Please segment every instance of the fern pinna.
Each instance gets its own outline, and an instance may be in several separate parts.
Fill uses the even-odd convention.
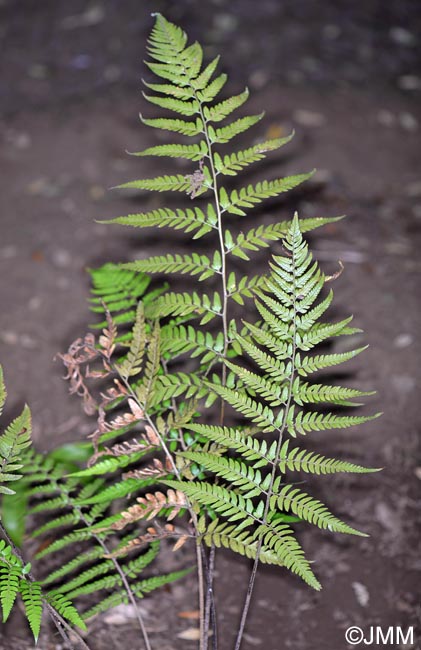
[[[4,539],[0,539],[0,600],[4,624],[7,621],[19,594],[24,604],[25,613],[35,641],[37,642],[40,631],[43,608],[47,609],[63,637],[68,640],[68,636],[63,628],[69,628],[67,621],[85,631],[86,626],[73,605],[67,597],[59,596],[44,589],[41,583],[33,578],[30,562],[25,564],[21,554],[10,538],[2,520],[3,515],[0,520],[0,533]],[[2,515],[4,510],[4,500],[12,498],[16,495],[15,490],[3,484],[12,482],[16,490],[22,482],[24,474],[28,471],[28,449],[31,444],[31,433],[32,427],[30,410],[26,405],[21,414],[13,420],[0,437],[0,492],[3,496]],[[0,415],[5,404],[6,392],[2,369],[0,365]]]

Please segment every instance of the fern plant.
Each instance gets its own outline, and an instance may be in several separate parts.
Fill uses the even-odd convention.
[[[189,137],[191,142],[156,145],[134,155],[180,158],[197,163],[190,174],[171,174],[125,183],[119,187],[145,191],[182,192],[195,202],[189,209],[162,207],[113,219],[111,223],[141,228],[164,227],[185,231],[196,243],[196,251],[189,255],[172,252],[120,265],[122,271],[164,275],[183,274],[210,287],[203,292],[193,286],[180,293],[169,291],[138,308],[127,356],[108,364],[124,388],[123,392],[157,443],[153,461],[132,475],[154,475],[154,489],[142,495],[115,520],[102,522],[97,530],[120,530],[137,522],[142,533],[122,550],[126,552],[171,532],[160,524],[145,530],[145,522],[163,515],[175,521],[184,510],[189,511],[190,527],[172,530],[177,548],[189,538],[196,539],[201,619],[201,650],[207,648],[209,625],[213,609],[212,588],[215,548],[221,545],[255,560],[236,644],[240,646],[259,561],[287,567],[316,589],[321,587],[296,537],[294,523],[302,520],[335,532],[362,534],[329,512],[326,506],[290,481],[289,474],[299,471],[317,474],[373,471],[357,465],[307,451],[287,440],[310,432],[348,427],[365,422],[370,418],[309,409],[310,405],[329,404],[335,409],[356,404],[354,400],[370,394],[350,388],[313,383],[310,374],[349,360],[363,349],[340,354],[314,354],[313,348],[333,337],[357,333],[348,319],[333,324],[320,321],[332,300],[332,294],[319,298],[327,279],[313,260],[301,234],[335,219],[297,219],[236,231],[236,222],[258,203],[292,189],[310,177],[312,172],[230,188],[229,180],[291,139],[279,138],[224,153],[223,146],[258,123],[264,114],[230,118],[248,100],[248,89],[236,96],[219,99],[227,77],[217,72],[219,57],[204,66],[202,48],[198,43],[188,44],[185,32],[158,14],[149,42],[149,68],[162,82],[145,81],[148,91],[144,99],[177,117],[141,118],[144,125]],[[250,263],[254,253],[283,238],[286,256],[273,258],[268,275],[238,275],[234,258]],[[251,297],[258,311],[256,322],[240,323],[232,304],[244,305]],[[197,420],[217,400],[220,415],[213,426]],[[187,359],[197,359],[196,368],[185,372],[178,370]],[[198,241],[208,237],[206,249],[197,249]],[[108,433],[104,431],[99,444],[106,442]],[[115,324],[109,314],[109,333]],[[238,423],[232,409],[243,417]]]
[[[24,605],[25,613],[35,641],[37,642],[40,631],[43,610],[45,606],[66,642],[69,638],[66,630],[70,629],[67,621],[81,629],[86,630],[85,624],[68,598],[43,589],[41,583],[33,578],[30,563],[24,563],[22,556],[9,538],[0,518],[0,533],[4,539],[0,539],[0,600],[4,624],[9,617],[18,595],[20,595]],[[0,457],[1,461],[0,484],[0,493],[7,496],[15,495],[15,491],[11,487],[7,487],[2,483],[18,482],[22,480],[24,472],[29,471],[25,452],[31,444],[31,414],[29,409],[26,405],[22,412],[6,429],[0,437]],[[0,413],[2,412],[6,398],[6,392],[2,370],[0,366]],[[83,640],[79,638],[84,646]]]
[[[325,351],[326,341],[357,333],[349,318],[334,323],[324,320],[334,294],[324,288],[329,281],[312,257],[303,234],[338,218],[291,219],[245,229],[241,221],[255,205],[298,187],[312,172],[231,187],[232,179],[290,141],[291,136],[249,144],[245,148],[231,149],[231,141],[257,124],[264,114],[231,117],[247,103],[248,90],[229,98],[222,92],[228,77],[218,71],[219,56],[204,65],[202,48],[197,42],[189,45],[185,33],[158,13],[149,41],[149,69],[160,81],[147,79],[145,99],[173,117],[141,117],[144,125],[176,134],[177,142],[155,145],[134,155],[182,159],[192,166],[188,174],[161,173],[158,177],[131,181],[118,187],[144,191],[181,193],[190,199],[186,208],[161,206],[149,211],[117,217],[110,223],[142,228],[156,227],[184,231],[196,248],[191,254],[170,252],[93,271],[93,311],[100,313],[99,338],[90,333],[75,341],[61,357],[67,369],[71,392],[82,396],[86,413],[96,414],[97,426],[91,437],[88,467],[74,470],[36,455],[29,456],[36,475],[26,477],[34,515],[55,511],[57,515],[32,531],[37,536],[63,533],[38,554],[38,558],[58,552],[61,565],[43,580],[56,598],[79,598],[95,594],[99,601],[82,612],[83,620],[128,599],[132,603],[152,589],[186,574],[185,570],[153,578],[138,576],[153,561],[159,562],[159,545],[170,538],[175,552],[191,540],[196,550],[200,617],[200,650],[207,650],[211,628],[213,649],[218,648],[216,611],[213,587],[216,548],[223,547],[250,559],[253,563],[235,646],[240,649],[259,562],[288,569],[317,591],[321,585],[297,537],[297,523],[306,522],[335,533],[364,535],[303,488],[296,478],[345,472],[366,473],[375,470],[305,449],[299,439],[308,433],[353,427],[377,416],[349,415],[341,410],[371,393],[312,379],[312,375],[352,359],[365,348],[339,353]],[[273,241],[283,242],[284,255],[272,256],[266,273],[247,274],[248,268]],[[146,294],[152,273],[165,277],[168,283]],[[187,276],[183,292],[171,290],[171,278],[177,275]],[[146,649],[153,646],[139,615]]]

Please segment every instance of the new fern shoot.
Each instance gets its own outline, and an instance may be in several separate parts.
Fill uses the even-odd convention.
[[[174,140],[142,150],[135,156],[183,159],[192,166],[187,174],[165,172],[159,177],[128,181],[119,187],[165,193],[153,210],[117,217],[111,223],[141,228],[167,228],[168,253],[93,270],[92,310],[100,314],[100,337],[90,333],[74,342],[63,356],[72,392],[82,396],[86,412],[97,416],[97,427],[89,438],[87,467],[69,467],[53,459],[25,451],[26,463],[36,475],[22,468],[24,486],[33,514],[44,518],[31,532],[38,537],[61,531],[55,540],[38,553],[38,559],[54,553],[58,565],[37,586],[51,590],[57,610],[65,598],[79,603],[80,623],[122,602],[131,602],[164,584],[183,577],[192,568],[184,565],[171,574],[149,573],[149,566],[159,566],[160,548],[170,541],[175,552],[187,543],[195,550],[200,616],[200,650],[229,648],[227,639],[218,639],[213,586],[216,550],[223,547],[252,560],[251,573],[234,647],[240,649],[259,563],[273,564],[281,579],[287,569],[317,591],[322,586],[296,534],[304,522],[334,533],[365,535],[350,522],[343,521],[310,492],[309,474],[368,473],[375,470],[306,449],[304,436],[324,430],[339,430],[361,424],[377,416],[349,415],[347,410],[372,393],[328,382],[326,374],[316,374],[346,362],[363,351],[363,347],[340,353],[326,349],[326,342],[360,332],[351,325],[351,318],[331,322],[325,318],[334,296],[329,281],[312,256],[303,234],[338,218],[287,219],[246,229],[243,218],[260,203],[297,187],[312,175],[312,171],[233,187],[235,177],[290,141],[291,136],[255,142],[238,149],[234,140],[258,124],[264,115],[236,113],[248,102],[248,90],[231,97],[223,93],[228,76],[218,71],[219,57],[204,63],[202,47],[196,42],[189,45],[184,31],[158,14],[149,40],[145,99],[159,109],[158,117],[142,116],[143,125],[174,134]],[[249,274],[257,255],[276,241],[282,241],[283,254],[269,256],[265,273]],[[193,242],[194,252],[187,254],[172,250],[171,230],[183,231]],[[138,610],[144,648],[155,647]],[[186,199],[185,207],[171,206],[170,192],[182,193]],[[187,276],[181,293],[172,289],[172,277],[180,274]],[[159,275],[158,288],[150,291],[151,274]]]

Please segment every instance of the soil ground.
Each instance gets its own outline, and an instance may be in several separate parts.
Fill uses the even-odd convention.
[[[335,536],[312,529],[303,531],[301,539],[325,588],[317,595],[283,572],[264,568],[260,574],[244,647],[271,650],[340,650],[348,647],[343,632],[350,626],[420,626],[421,427],[419,414],[421,261],[420,94],[421,9],[416,1],[364,2],[252,1],[178,2],[95,2],[34,1],[4,0],[0,1],[0,35],[4,41],[0,98],[0,226],[0,300],[1,308],[0,353],[10,396],[8,417],[27,401],[33,410],[35,443],[42,450],[90,432],[93,424],[80,414],[78,402],[69,397],[54,355],[83,333],[91,319],[87,304],[89,282],[84,268],[112,260],[125,260],[173,249],[171,232],[140,234],[94,222],[129,212],[133,199],[107,188],[129,179],[147,177],[165,169],[127,156],[124,150],[141,150],[155,140],[137,120],[138,110],[149,111],[139,92],[146,36],[151,26],[150,11],[161,10],[208,46],[207,55],[219,52],[235,93],[246,82],[252,90],[251,110],[266,109],[266,117],[255,137],[275,136],[295,128],[297,136],[289,148],[273,156],[263,172],[270,177],[317,168],[319,173],[307,188],[252,215],[251,219],[288,219],[296,208],[302,217],[347,214],[349,218],[313,234],[312,247],[328,272],[334,272],[341,258],[346,270],[335,283],[337,314],[353,314],[371,348],[350,367],[359,386],[378,389],[368,411],[384,411],[383,419],[338,435],[321,435],[311,443],[318,451],[385,468],[383,473],[365,477],[321,478],[311,485],[342,516],[371,535],[366,539]],[[163,650],[196,647],[176,635],[194,624],[177,616],[180,611],[195,609],[194,580],[188,579],[144,601],[144,611],[155,647]],[[217,567],[220,649],[230,649],[249,567],[247,563],[220,552]],[[93,650],[140,648],[138,633],[127,612],[119,618],[95,621],[91,637]],[[0,631],[0,648],[22,650],[32,647],[18,618]],[[39,648],[60,648],[56,636],[43,636]],[[421,648],[421,630],[415,629],[413,648]],[[151,205],[150,197],[137,197],[137,208]]]

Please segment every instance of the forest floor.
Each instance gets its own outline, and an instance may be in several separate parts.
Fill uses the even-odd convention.
[[[413,2],[390,2],[381,14],[375,1],[358,4],[348,13],[330,1],[316,14],[309,3],[259,1],[259,20],[255,20],[255,2],[181,2],[166,12],[195,37],[212,44],[206,54],[220,53],[231,78],[232,93],[246,83],[252,91],[251,112],[267,109],[265,120],[253,130],[252,138],[275,137],[295,129],[297,135],[289,147],[274,155],[260,173],[271,177],[318,168],[317,176],[301,190],[252,214],[247,223],[289,218],[296,209],[302,217],[348,215],[347,219],[315,232],[310,238],[315,255],[330,274],[343,262],[346,270],[334,283],[337,315],[353,314],[371,348],[350,367],[360,387],[378,391],[365,412],[384,411],[383,417],[356,430],[320,436],[311,448],[385,470],[365,477],[321,478],[314,482],[316,492],[342,517],[370,534],[369,539],[352,538],[306,529],[300,537],[324,589],[316,594],[282,571],[264,568],[260,574],[243,649],[282,650],[339,650],[349,648],[343,635],[348,626],[416,627],[413,648],[421,648],[420,612],[421,558],[421,423],[418,403],[421,378],[421,291],[421,156],[419,147],[421,119],[419,50],[420,13]],[[7,52],[0,95],[0,302],[1,306],[0,355],[10,396],[8,418],[27,400],[33,412],[35,445],[42,450],[91,432],[93,423],[81,414],[77,399],[69,397],[55,354],[84,332],[92,320],[87,303],[89,283],[85,269],[109,261],[121,261],[174,250],[172,232],[141,233],[99,224],[99,220],[157,205],[148,196],[129,197],[107,189],[123,181],[169,170],[172,166],[128,157],[125,150],[139,151],[154,142],[154,135],[138,123],[138,111],[148,110],[139,90],[146,36],[151,26],[152,2],[138,9],[136,2],[67,3],[47,0],[40,11],[38,2],[0,1],[0,30]],[[155,649],[166,650],[195,647],[194,643],[177,636],[196,624],[178,615],[196,608],[193,577],[141,601]],[[217,561],[217,598],[220,621],[220,650],[230,649],[249,571],[248,563],[221,551]],[[93,650],[142,648],[128,608],[94,621],[90,641]],[[0,630],[0,649],[25,650],[33,646],[18,620]],[[41,650],[59,649],[59,639],[44,634],[39,644]],[[156,2],[162,11],[169,3]]]

